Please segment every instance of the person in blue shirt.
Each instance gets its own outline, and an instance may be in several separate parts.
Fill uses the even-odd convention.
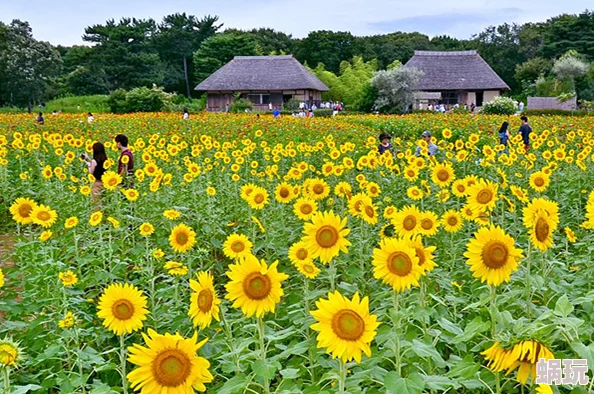
[[[529,136],[532,131],[532,130],[529,124],[528,125],[528,120],[526,116],[523,116],[520,118],[522,123],[518,132],[522,135],[522,138],[525,146],[525,150],[528,151],[530,146],[530,136]]]
[[[385,133],[381,133],[378,138],[380,142],[378,146],[378,151],[380,155],[387,151],[391,152],[393,155],[394,151],[393,147],[390,143],[391,136]]]
[[[434,144],[431,140],[432,135],[430,131],[426,130],[421,135],[424,141],[427,143],[428,153],[429,156],[435,156],[438,152],[439,150],[436,144]],[[421,155],[421,150],[422,150],[420,146],[417,146],[415,153],[416,157]]]
[[[509,138],[509,133],[508,129],[509,125],[509,122],[505,121],[501,126],[499,132],[499,143],[507,147]]]
[[[276,118],[280,117],[281,113],[281,112],[278,108],[274,110],[273,113],[273,117]]]

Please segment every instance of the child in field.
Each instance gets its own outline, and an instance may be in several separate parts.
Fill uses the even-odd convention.
[[[378,138],[380,142],[378,146],[378,151],[381,156],[384,152],[388,151],[393,154],[394,154],[394,149],[392,145],[390,143],[391,136],[385,133],[381,133]]]

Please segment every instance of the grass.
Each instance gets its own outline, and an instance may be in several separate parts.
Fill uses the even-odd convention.
[[[33,112],[39,112],[40,110],[45,113],[50,113],[54,111],[61,111],[64,113],[85,113],[89,112],[96,113],[106,113],[110,112],[107,102],[109,95],[90,95],[88,96],[75,96],[59,98],[54,100],[48,101],[43,109],[41,109],[37,106],[33,108]],[[0,108],[0,113],[20,113],[27,112],[27,108],[7,107]]]

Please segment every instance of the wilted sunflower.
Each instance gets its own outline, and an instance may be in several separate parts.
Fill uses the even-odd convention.
[[[211,324],[213,318],[217,321],[219,321],[219,306],[221,302],[216,293],[213,283],[213,276],[208,272],[198,272],[197,277],[198,281],[191,279],[190,282],[190,286],[193,291],[191,295],[190,308],[188,314],[194,325],[203,329],[207,327]]]
[[[467,245],[467,251],[463,254],[466,258],[474,277],[480,278],[481,282],[487,282],[488,285],[497,286],[504,282],[509,281],[512,272],[517,270],[519,261],[522,257],[522,251],[514,246],[514,239],[498,226],[482,227],[475,234],[475,238],[470,240]]]
[[[322,263],[327,264],[341,252],[348,253],[348,248],[351,244],[345,237],[350,233],[350,229],[346,228],[347,221],[346,217],[342,219],[331,211],[327,212],[321,212],[313,216],[312,223],[306,223],[304,226],[304,234],[303,241],[311,252],[312,259],[319,258]]]
[[[532,340],[526,340],[515,344],[511,349],[506,349],[500,346],[500,342],[496,342],[488,349],[481,353],[488,362],[488,367],[495,372],[499,372],[506,371],[506,376],[518,368],[517,381],[525,385],[530,377],[534,380],[536,377],[536,363],[542,358],[546,360],[555,358],[553,354],[545,345],[538,341]]]
[[[234,259],[246,257],[251,254],[251,249],[253,245],[251,241],[245,235],[241,234],[233,233],[227,237],[223,245],[223,253],[229,258]]]
[[[26,198],[17,198],[10,208],[10,212],[13,216],[13,220],[20,224],[27,224],[32,222],[32,213],[37,206],[37,205],[33,200]]]
[[[394,226],[398,235],[402,237],[411,237],[419,233],[420,217],[421,213],[416,206],[412,205],[410,206],[406,206],[401,210],[397,213],[396,213],[392,219]]]
[[[196,241],[196,233],[188,226],[182,223],[173,228],[169,237],[169,242],[173,250],[179,253],[184,253],[190,250],[194,245]]]
[[[151,223],[145,222],[144,223],[143,222],[139,228],[139,230],[141,235],[146,237],[149,236],[153,234],[155,230],[153,225]]]
[[[317,203],[313,200],[306,198],[299,198],[292,207],[294,207],[293,211],[298,218],[302,220],[310,220],[313,215],[317,213],[318,208]]]
[[[136,344],[128,348],[129,354],[128,361],[138,367],[130,372],[127,376],[132,388],[142,394],[164,393],[177,394],[188,394],[197,391],[206,391],[205,383],[210,383],[214,378],[209,371],[210,363],[205,358],[197,356],[197,351],[206,343],[207,339],[197,343],[197,332],[188,340],[177,334],[173,335],[168,333],[162,335],[151,329],[148,329],[148,334],[142,334],[147,347]]]
[[[292,264],[296,265],[300,263],[313,260],[312,259],[310,251],[307,247],[306,242],[300,241],[290,246],[288,253],[288,257]]]
[[[459,231],[463,226],[463,219],[459,212],[452,210],[447,210],[442,216],[441,221],[441,225],[445,231],[451,233],[455,233]]]
[[[269,267],[264,260],[260,261],[253,255],[249,255],[238,263],[230,265],[226,275],[231,279],[225,286],[228,294],[224,297],[233,302],[233,307],[241,309],[244,314],[248,317],[255,315],[259,318],[268,312],[274,312],[276,304],[279,302],[284,293],[281,286],[282,281],[287,279],[288,275],[277,272],[278,261],[273,262]]]
[[[97,316],[103,320],[103,325],[117,335],[124,335],[141,329],[149,311],[146,309],[147,303],[147,297],[143,295],[141,291],[131,284],[123,284],[117,283],[109,286],[105,289],[99,300]]]
[[[432,179],[433,183],[439,187],[446,187],[450,185],[454,181],[455,177],[454,171],[450,163],[446,164],[439,163],[433,167],[431,179]]]
[[[31,219],[33,223],[37,224],[45,228],[49,228],[57,221],[58,215],[56,211],[47,206],[41,204],[34,207],[30,214]]]
[[[497,200],[498,185],[488,180],[479,180],[477,183],[469,187],[468,191],[467,202],[470,208],[474,211],[489,211],[494,208]]]
[[[357,291],[351,301],[337,292],[327,294],[329,298],[316,301],[317,310],[309,312],[317,321],[309,327],[314,330],[320,332],[317,336],[317,348],[326,348],[326,352],[334,358],[338,358],[345,362],[353,360],[360,364],[363,353],[371,358],[370,342],[375,338],[379,324],[376,316],[369,313],[369,299],[365,296],[361,301]]]
[[[391,285],[396,292],[402,292],[408,289],[412,286],[418,286],[418,281],[424,271],[419,264],[419,258],[417,257],[415,248],[411,247],[406,240],[387,238],[380,241],[379,248],[373,249],[373,255],[374,277],[381,280],[385,283]]]
[[[101,178],[101,182],[102,181],[105,188],[105,189],[110,190],[115,190],[120,183],[121,185],[122,179],[123,181],[122,176],[117,173],[113,171],[106,171]]]

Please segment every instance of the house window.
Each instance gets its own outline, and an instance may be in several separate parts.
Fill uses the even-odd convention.
[[[247,96],[248,100],[254,104],[261,105],[270,103],[270,94],[248,94]]]
[[[441,102],[442,104],[453,105],[458,103],[458,92],[454,91],[445,91],[441,92]]]

